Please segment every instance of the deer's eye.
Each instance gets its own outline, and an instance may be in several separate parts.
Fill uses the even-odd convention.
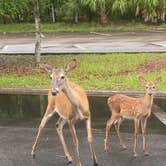
[[[145,88],[148,89],[148,87]]]
[[[151,88],[154,89],[155,89],[155,85],[154,87]]]
[[[65,77],[66,76],[61,76],[61,79],[64,79]]]

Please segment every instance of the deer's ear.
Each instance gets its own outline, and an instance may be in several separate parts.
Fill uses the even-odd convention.
[[[40,68],[44,69],[46,72],[51,73],[53,69],[51,65],[47,64],[45,64],[41,63],[40,65],[39,63]]]
[[[160,83],[162,79],[161,76],[157,78],[156,78],[155,82],[154,80],[155,85],[159,83],[159,81]]]
[[[76,59],[72,59],[67,65],[65,68],[65,72],[67,73],[69,71],[74,69],[75,67],[76,69],[77,64]]]
[[[146,85],[147,81],[143,76],[141,76],[140,75],[139,80],[143,85]]]

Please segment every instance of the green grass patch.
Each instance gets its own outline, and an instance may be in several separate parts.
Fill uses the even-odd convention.
[[[101,31],[99,32],[106,31],[134,31],[143,30],[160,29],[166,29],[166,24],[156,25],[149,25],[141,23],[122,23],[116,24],[118,23],[114,23],[107,25],[103,26],[99,24],[95,23],[84,23],[76,24],[58,23],[42,23],[41,26],[41,31],[45,33],[51,33],[70,32],[86,32]],[[0,33],[33,33],[35,30],[35,25],[32,23],[21,23],[19,24],[0,24]]]
[[[0,87],[13,87],[30,88],[46,88],[49,83],[48,77],[40,76],[14,76],[10,75],[8,76],[1,76],[0,79]]]
[[[139,90],[145,88],[139,83],[138,76],[144,76],[148,80],[154,80],[157,76],[162,75],[162,81],[157,87],[157,89],[162,90],[166,90],[166,68],[164,68],[159,71],[157,69],[153,72],[146,72],[148,73],[140,72],[135,71],[139,66],[144,64],[146,62],[151,61],[159,59],[166,59],[166,53],[140,53],[136,54],[118,53],[114,53],[112,54],[93,54],[71,55],[54,55],[42,56],[42,62],[50,64],[56,67],[63,68],[67,63],[67,62],[73,58],[77,59],[78,65],[76,69],[68,73],[68,78],[72,81],[79,84],[86,89],[99,89],[122,90]],[[42,73],[39,68],[33,65],[31,66],[26,64],[21,66],[20,69],[26,68],[22,71],[30,70],[25,76],[24,72],[21,73],[10,74],[10,69],[4,70],[4,72],[0,77],[0,87],[9,87],[40,88],[49,88],[50,83],[50,79],[48,73]],[[19,61],[22,56],[5,56],[7,58],[14,58],[16,63],[20,66]],[[30,59],[32,60],[32,56],[25,56],[26,60]],[[5,57],[0,55],[0,58]]]

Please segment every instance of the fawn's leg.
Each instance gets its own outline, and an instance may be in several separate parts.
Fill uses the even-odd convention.
[[[145,155],[149,155],[147,148],[146,135],[147,119],[148,118],[145,118],[141,120],[142,136],[143,136],[143,150]]]
[[[117,123],[114,124],[116,130],[120,143],[120,145],[124,148],[122,149],[126,149],[127,148],[124,142],[120,132],[120,126],[122,122],[122,118],[119,118],[117,122]]]
[[[134,126],[135,130],[134,135],[135,139],[134,137],[134,157],[137,157],[138,155],[137,148],[138,150],[138,142],[139,128],[139,119],[134,119]]]
[[[106,127],[105,139],[104,142],[105,140],[104,145],[104,149],[107,153],[108,152],[109,146],[109,137],[108,139],[109,135],[109,131],[112,125],[115,121],[116,119],[117,121],[118,117],[113,115],[112,115],[108,121],[107,120]]]

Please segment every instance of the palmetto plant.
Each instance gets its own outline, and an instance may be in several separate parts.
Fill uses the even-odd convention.
[[[124,0],[115,0],[112,6],[112,11],[115,12],[119,12],[123,15],[126,11],[128,8],[128,4],[129,6],[130,1]]]
[[[166,20],[166,0],[159,0],[158,5],[158,9],[157,7],[158,11],[158,18],[163,22],[165,22]]]
[[[165,21],[166,13],[166,1],[164,0],[136,0],[135,3],[137,7],[136,14],[137,15],[141,15],[143,18],[145,22],[157,22],[160,18],[160,20]]]
[[[98,15],[99,13],[100,18],[100,22],[103,24],[109,23],[108,22],[108,15],[112,7],[112,4],[113,0],[80,0],[81,4],[87,6],[93,11],[95,11]]]

